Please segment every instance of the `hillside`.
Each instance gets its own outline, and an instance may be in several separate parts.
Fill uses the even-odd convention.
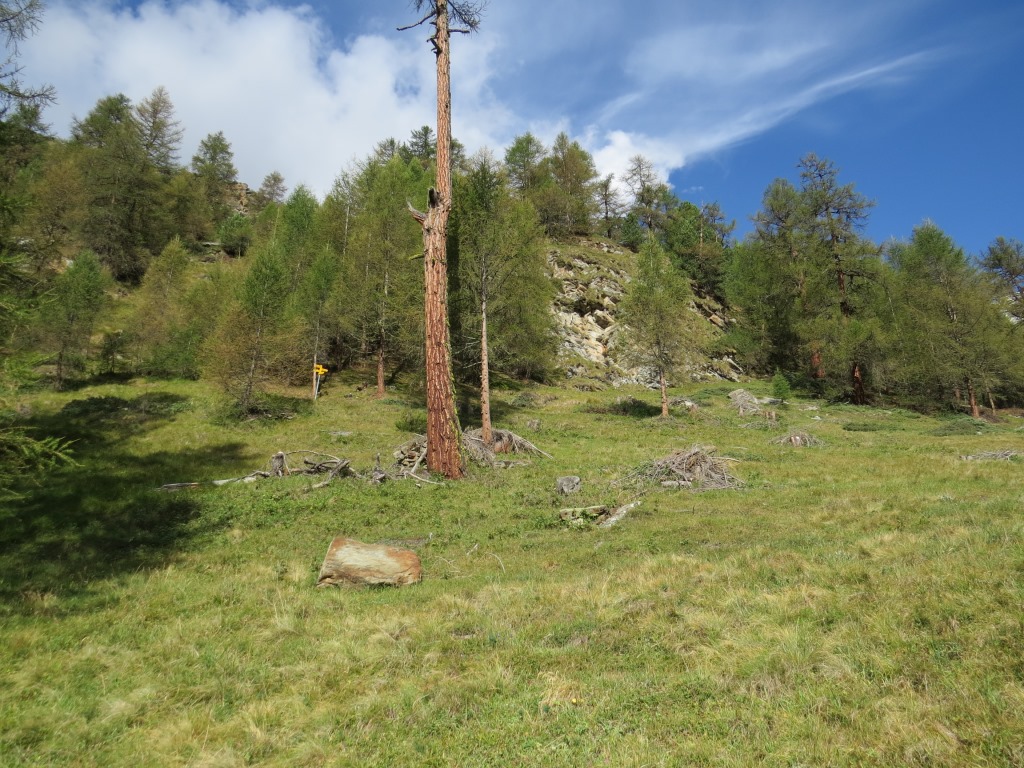
[[[985,460],[985,454],[1020,449],[1019,418],[999,425],[798,400],[778,412],[778,422],[736,412],[727,396],[733,385],[688,385],[671,392],[699,406],[668,420],[653,418],[655,397],[636,387],[599,393],[540,386],[495,391],[497,423],[526,435],[552,456],[507,469],[472,467],[467,480],[435,484],[340,479],[316,491],[304,476],[162,494],[161,484],[235,477],[265,466],[274,451],[315,450],[348,458],[362,474],[412,435],[403,429],[421,412],[416,398],[397,393],[379,402],[344,375],[330,379],[317,406],[296,407],[292,420],[224,421],[214,391],[201,382],[160,383],[141,379],[21,397],[22,425],[75,438],[76,465],[56,469],[0,511],[0,753],[6,766],[123,766],[670,765],[1016,765],[1024,755],[1020,562],[1024,560],[1019,491],[1020,458]],[[315,589],[314,582],[327,545],[337,534],[417,546],[427,576],[420,586],[398,589]],[[693,444],[714,445],[744,485],[740,490],[699,492],[621,483],[638,467]],[[614,528],[563,527],[560,508],[642,501]],[[570,498],[555,492],[556,477],[579,475],[583,490]],[[810,449],[777,440],[803,430],[824,443]]]

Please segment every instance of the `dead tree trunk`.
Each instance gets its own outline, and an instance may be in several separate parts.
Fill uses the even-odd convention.
[[[416,216],[423,228],[425,289],[425,333],[427,432],[427,468],[452,480],[464,476],[464,467],[460,450],[460,430],[455,401],[448,312],[447,252],[446,247],[448,220],[452,205],[451,161],[450,38],[448,0],[432,0],[432,12],[421,22],[431,19],[436,32],[431,39],[436,57],[437,81],[437,125],[436,186],[430,190],[428,211],[422,218]]]

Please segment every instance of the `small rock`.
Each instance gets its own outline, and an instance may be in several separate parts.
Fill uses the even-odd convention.
[[[581,478],[577,476],[565,476],[557,479],[556,483],[557,491],[563,495],[569,495],[578,492],[581,488]]]

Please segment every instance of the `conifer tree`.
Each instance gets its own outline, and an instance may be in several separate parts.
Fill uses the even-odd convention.
[[[63,388],[70,371],[83,369],[88,358],[90,339],[94,325],[106,301],[105,291],[108,280],[96,255],[90,252],[84,252],[75,259],[69,268],[60,274],[55,281],[50,297],[39,319],[53,351],[56,370],[55,386],[59,389]]]
[[[485,443],[491,444],[490,373],[493,366],[519,373],[544,371],[550,358],[553,337],[549,310],[552,294],[539,241],[540,232],[535,211],[527,201],[513,198],[503,181],[498,166],[486,151],[472,158],[470,172],[459,179],[456,217],[459,245],[459,304],[469,320],[460,324],[475,353],[466,355],[479,367],[482,437]]]
[[[630,283],[620,308],[622,322],[625,326],[619,341],[624,358],[636,364],[652,368],[657,377],[661,396],[662,417],[668,417],[667,377],[682,370],[691,357],[706,344],[703,320],[690,309],[692,294],[687,280],[672,265],[666,253],[652,236],[647,238],[638,255],[638,267],[636,277]]]

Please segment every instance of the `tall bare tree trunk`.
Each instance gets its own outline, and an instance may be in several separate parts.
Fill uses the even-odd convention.
[[[481,391],[480,395],[481,413],[481,437],[487,447],[492,447],[493,441],[490,400],[488,340],[487,329],[487,300],[485,296],[481,302]]]
[[[662,367],[659,371],[659,378],[661,397],[661,415],[664,419],[669,417],[669,407],[667,395],[667,388],[665,372]]]
[[[460,430],[455,401],[448,314],[447,275],[447,226],[452,204],[451,160],[450,37],[447,0],[436,0],[434,24],[436,32],[433,38],[437,62],[437,122],[436,187],[429,195],[429,208],[422,223],[424,243],[427,425],[427,448],[426,463],[429,470],[451,479],[463,477],[464,470],[460,448]]]
[[[378,348],[376,371],[376,386],[375,399],[382,399],[385,394],[385,354],[383,337],[381,339]]]
[[[976,396],[976,392],[972,381],[968,381],[967,384],[969,403],[971,411],[972,417],[979,420],[981,416]]]

